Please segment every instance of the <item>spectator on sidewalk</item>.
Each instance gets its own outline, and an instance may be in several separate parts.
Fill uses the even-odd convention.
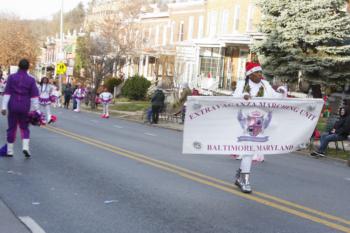
[[[187,97],[192,95],[192,91],[189,87],[188,83],[184,83],[183,86],[183,88],[179,102],[180,102],[182,106],[181,111],[181,119],[183,124],[185,120],[186,109],[186,105]]]
[[[92,90],[90,86],[87,86],[87,88],[85,88],[85,96],[84,98],[85,106],[88,107],[92,97]]]
[[[69,107],[70,101],[72,97],[73,93],[73,90],[70,83],[68,83],[65,88],[64,91],[64,106],[67,110]]]
[[[333,127],[332,128],[329,132],[322,135],[321,136],[320,141],[320,145],[318,150],[311,153],[312,156],[316,156],[323,157],[325,156],[325,152],[328,146],[329,142],[335,141],[341,141],[346,140],[349,134],[350,130],[350,118],[345,108],[342,106],[339,110],[339,119],[335,122]]]
[[[163,91],[162,90],[160,85],[158,83],[157,89],[153,95],[152,100],[151,98],[152,110],[152,123],[154,124],[158,124],[159,118],[159,114],[163,108],[164,106],[165,96]]]

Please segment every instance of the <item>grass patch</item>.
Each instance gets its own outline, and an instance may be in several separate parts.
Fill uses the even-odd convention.
[[[345,152],[341,149],[338,150],[338,152],[336,152],[336,149],[330,148],[328,148],[326,152],[326,155],[330,157],[335,158],[346,160],[350,157],[349,156],[350,152],[349,151],[345,151]]]
[[[135,112],[136,111],[143,111],[150,107],[150,102],[146,101],[138,101],[126,103],[127,102],[118,102],[117,100],[115,105],[110,107],[112,110],[123,111]]]
[[[115,104],[116,103],[121,102],[131,102],[133,101],[125,97],[122,97],[114,99]]]

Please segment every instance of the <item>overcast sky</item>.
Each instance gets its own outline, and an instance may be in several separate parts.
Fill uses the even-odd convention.
[[[61,0],[0,0],[0,12],[13,13],[19,16],[23,19],[38,19],[42,18],[49,19],[51,15],[60,10],[61,6]],[[76,6],[80,2],[86,3],[90,0],[64,0],[64,11],[66,12],[70,10]]]

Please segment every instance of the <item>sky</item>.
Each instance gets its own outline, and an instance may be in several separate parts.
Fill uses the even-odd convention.
[[[53,14],[61,9],[61,0],[0,0],[0,12],[5,13],[13,13],[18,16],[22,19],[50,19]],[[83,2],[86,5],[89,0],[63,0],[64,4],[64,13],[72,9],[77,6],[79,2]]]

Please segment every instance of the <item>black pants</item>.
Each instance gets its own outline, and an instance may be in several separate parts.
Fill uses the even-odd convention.
[[[64,107],[68,109],[71,97],[72,96],[65,96],[64,101]]]
[[[159,119],[159,115],[161,108],[161,106],[156,106],[152,105],[152,123],[157,124]]]

